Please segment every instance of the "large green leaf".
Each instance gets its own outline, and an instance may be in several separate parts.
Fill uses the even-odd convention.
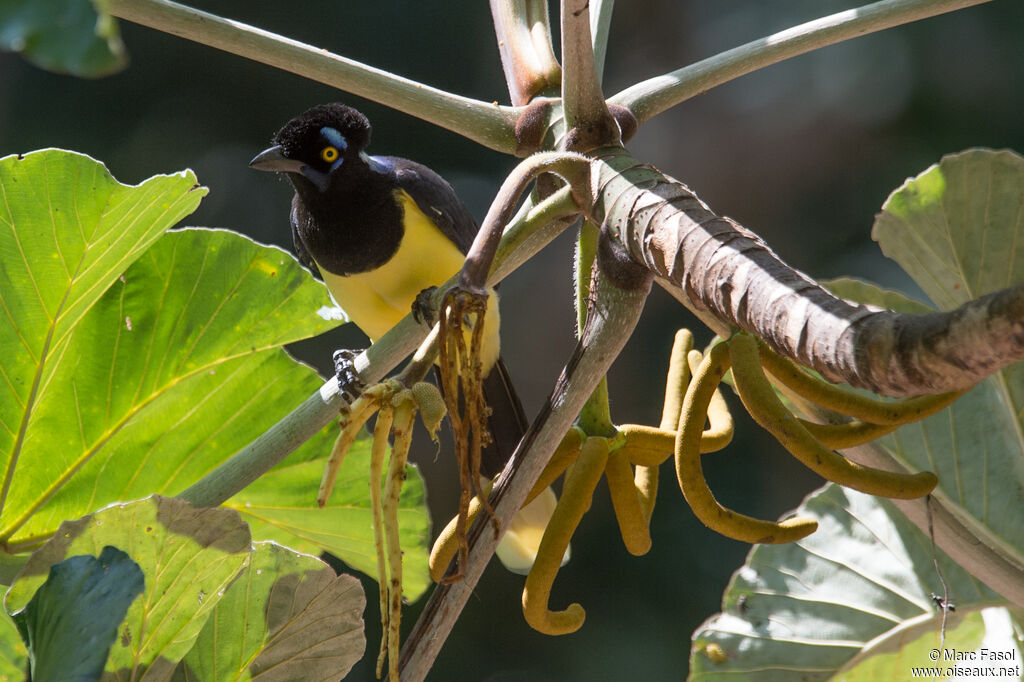
[[[940,163],[911,179],[890,196],[876,220],[873,235],[886,255],[898,262],[940,309],[950,309],[982,294],[1024,282],[1024,158],[1010,151],[973,150],[944,157]],[[1020,511],[1024,489],[1024,363],[1017,363],[986,379],[946,411],[915,425],[904,427],[882,441],[887,450],[913,470],[934,470],[940,481],[936,494],[967,528],[1024,566],[1024,514]]]
[[[176,670],[174,680],[211,682],[219,680],[337,680],[344,676],[366,650],[361,616],[366,602],[359,581],[350,576],[339,576],[320,560],[271,543],[256,543],[244,574],[227,590],[201,632],[194,646]]]
[[[269,539],[305,551],[327,550],[354,568],[376,578],[377,568],[368,486],[371,438],[365,432],[347,454],[339,471],[332,497],[323,509],[316,507],[316,495],[329,448],[324,449],[322,458],[306,461],[291,457],[230,500],[225,504],[239,511],[250,524],[256,537]],[[425,504],[425,489],[417,467],[408,465],[399,503],[400,542],[403,549],[403,594],[409,602],[418,599],[430,585],[428,560],[430,536],[430,520]]]
[[[112,269],[74,322],[62,323],[61,340],[33,366],[14,354],[0,355],[0,376],[12,377],[6,403],[0,402],[0,424],[6,424],[11,462],[8,491],[0,513],[0,538],[17,549],[42,543],[63,519],[75,518],[117,500],[179,493],[289,412],[322,384],[315,372],[291,360],[278,346],[322,332],[337,324],[328,293],[289,254],[222,230],[189,229],[167,233],[125,270]],[[369,520],[366,453],[352,455],[331,505],[322,511],[313,505],[323,463],[336,434],[328,427],[284,461],[266,482],[257,482],[239,508],[254,519],[266,519],[258,533],[313,553],[324,549],[375,575]],[[15,203],[18,220],[0,224],[0,233],[16,245],[25,230],[33,240],[59,245],[69,231],[78,235],[99,212],[82,205],[93,199],[88,188],[74,191],[74,210],[61,210],[51,219],[47,202]],[[52,295],[46,286],[38,296],[36,282],[51,283],[50,277],[36,276],[7,250],[0,252],[0,273],[10,285],[0,290],[11,337],[48,316],[37,302]],[[414,598],[426,590],[426,545],[430,533],[421,479],[412,474],[402,498],[403,541],[407,544],[407,596]],[[51,170],[16,180],[46,187],[48,179],[103,167],[78,155],[54,152],[46,157]],[[62,249],[37,247],[27,264],[55,260]],[[34,374],[40,377],[35,391],[19,395],[14,388],[31,383]],[[145,223],[150,216],[128,213],[131,224]],[[52,326],[39,325],[35,336],[48,334]],[[59,218],[77,214],[78,219],[64,226]],[[62,170],[69,162],[76,164],[73,173]],[[60,194],[59,181],[52,179],[53,192]]]
[[[117,183],[101,164],[78,154],[51,150],[0,160],[0,307],[0,346],[19,350],[0,355],[0,448],[4,481],[0,493],[0,537],[11,548],[29,547],[44,540],[62,519],[75,518],[114,501],[181,491],[283,416],[321,384],[315,373],[289,359],[278,346],[322,331],[336,324],[315,312],[332,304],[325,290],[289,254],[222,230],[186,230],[167,234],[154,244],[167,227],[194,208],[202,195],[191,173],[153,178],[134,188]],[[330,446],[323,437],[296,456],[308,458]]]
[[[6,596],[8,612],[22,610],[44,580],[51,566],[69,556],[98,553],[107,545],[121,547],[141,568],[145,577],[145,591],[131,604],[105,669],[119,680],[165,679],[190,648],[220,598],[247,561],[251,545],[250,531],[234,511],[214,508],[196,508],[178,499],[152,497],[138,502],[118,504],[78,520],[63,523],[55,537],[35,552]]]
[[[32,678],[42,680],[98,680],[103,672],[111,645],[115,642],[119,628],[130,605],[144,589],[144,576],[138,565],[121,550],[109,545],[104,547],[99,556],[85,555],[73,556],[51,566],[49,576],[24,608],[13,616],[30,645]]]
[[[127,57],[116,21],[106,10],[106,0],[0,0],[0,49],[19,52],[38,66],[56,72],[89,77],[104,76],[122,69],[127,64]]]
[[[194,209],[206,190],[198,188],[191,172],[154,177],[133,188],[116,182],[101,164],[85,156],[57,150],[49,150],[0,159],[0,310],[0,346],[6,350],[0,357],[0,471],[4,472],[0,494],[0,526],[7,526],[22,510],[11,504],[10,496],[29,483],[16,478],[26,457],[25,446],[39,407],[55,381],[59,383],[79,360],[65,357],[74,328],[123,271],[171,225]],[[53,457],[51,450],[36,456]],[[37,489],[44,481],[35,479]]]
[[[177,494],[280,419],[322,384],[314,371],[291,360],[278,345],[314,334],[334,324],[314,314],[317,308],[330,304],[325,291],[285,251],[259,245],[227,231],[191,229],[167,234],[131,267],[81,322],[57,362],[64,368],[45,386],[29,424],[15,482],[3,515],[5,532],[26,543],[49,534],[58,520],[77,516],[116,500],[142,497],[152,493]],[[331,447],[326,432],[294,456],[305,459]],[[13,509],[27,510],[16,518]]]
[[[914,634],[938,638],[944,617],[932,596],[948,594],[957,611],[947,614],[948,647],[977,645],[970,632],[959,630],[957,618],[985,606],[1001,604],[1001,599],[934,546],[930,540],[888,501],[829,484],[806,500],[797,513],[818,519],[819,531],[793,544],[754,546],[744,566],[735,573],[723,598],[723,612],[708,620],[694,635],[690,680],[749,680],[757,682],[830,679],[869,646],[910,644],[902,639],[909,624],[919,627]],[[901,677],[879,677],[874,679],[909,679],[911,666],[930,667],[926,647],[909,649],[903,658]],[[1011,637],[988,645],[1006,652],[1014,647]]]

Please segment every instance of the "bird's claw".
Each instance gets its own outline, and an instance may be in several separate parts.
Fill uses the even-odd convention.
[[[346,401],[351,404],[363,391],[365,387],[356,370],[354,361],[361,351],[349,349],[339,349],[334,352],[333,357],[335,372],[338,382],[339,391]]]
[[[431,286],[419,292],[416,296],[412,306],[412,313],[414,318],[417,322],[425,325],[431,328],[437,321],[437,317],[435,309],[431,304],[431,299],[437,288],[436,286]]]

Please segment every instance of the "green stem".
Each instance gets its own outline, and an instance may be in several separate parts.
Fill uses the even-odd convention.
[[[575,258],[575,288],[577,319],[577,337],[581,336],[586,325],[588,308],[591,294],[591,281],[592,269],[596,254],[599,235],[598,229],[592,222],[584,221],[581,225],[578,237]],[[589,436],[612,437],[615,433],[615,428],[611,419],[608,395],[607,378],[603,377],[581,410],[578,425]]]
[[[914,21],[989,1],[985,0],[883,0],[859,8],[848,10],[808,22],[754,41],[669,73],[635,84],[610,98],[608,102],[628,108],[641,124],[658,114],[696,95],[744,75],[789,58],[846,40]]]
[[[561,78],[561,70],[553,52],[547,0],[490,0],[490,6],[504,73],[513,105],[521,106],[526,105],[537,95],[551,88],[557,88]]]
[[[566,128],[571,129],[581,124],[591,125],[611,117],[606,106],[595,64],[590,25],[589,0],[561,0],[562,60],[563,64],[562,95]]]
[[[455,95],[331,53],[325,50],[238,22],[232,21],[167,0],[107,0],[110,12],[115,16],[312,79],[402,111],[448,129],[492,149],[511,154],[515,151],[514,129],[517,113],[515,109]]]
[[[591,0],[591,37],[593,48],[596,74],[599,84],[602,79],[604,68],[611,22],[615,0]]]

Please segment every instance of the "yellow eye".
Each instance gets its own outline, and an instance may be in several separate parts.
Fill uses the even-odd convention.
[[[338,149],[333,146],[326,146],[321,150],[320,155],[325,162],[331,163],[337,160],[340,154]]]

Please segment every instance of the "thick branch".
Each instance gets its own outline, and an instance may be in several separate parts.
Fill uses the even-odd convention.
[[[989,1],[985,0],[883,0],[855,9],[848,10],[814,20],[748,43],[669,73],[633,85],[610,98],[609,103],[625,107],[642,123],[677,104],[717,86],[775,63],[836,43],[907,23]]]
[[[807,276],[789,267],[756,235],[729,219],[716,215],[684,185],[633,159],[621,149],[605,154],[592,175],[599,200],[592,219],[603,222],[637,262],[645,264],[659,279],[674,284],[702,316],[716,319],[715,328],[734,326],[759,335],[776,351],[813,368],[829,379],[894,397],[965,389],[1001,368],[1024,357],[1024,285],[978,298],[951,312],[922,315],[906,315],[849,303],[834,296]]]
[[[108,0],[109,11],[120,18],[282,69],[386,105],[448,129],[492,149],[510,154],[515,152],[514,128],[517,115],[514,109],[455,95],[334,54],[325,50],[238,22],[229,20],[167,0]]]

